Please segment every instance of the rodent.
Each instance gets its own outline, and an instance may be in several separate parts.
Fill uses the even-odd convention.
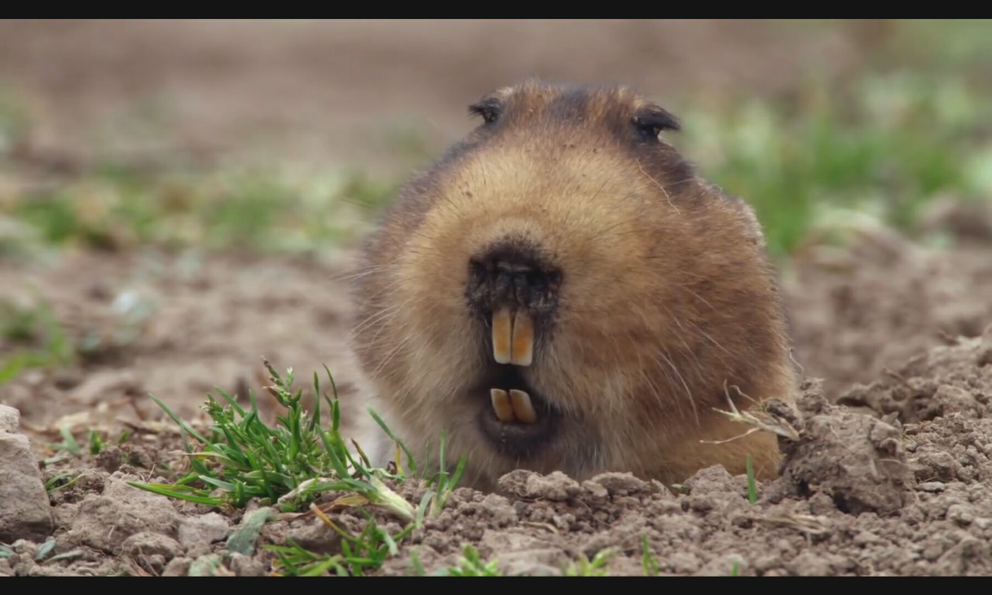
[[[351,337],[353,353],[372,391],[373,407],[415,455],[433,444],[434,466],[441,432],[445,433],[448,470],[464,454],[468,459],[461,485],[494,492],[501,475],[519,468],[547,474],[559,470],[580,481],[609,470],[673,484],[702,469],[720,463],[732,474],[743,473],[750,454],[758,480],[777,476],[780,452],[774,435],[735,423],[714,409],[728,410],[727,390],[741,411],[773,397],[792,403],[798,382],[786,315],[759,221],[749,204],[705,181],[661,134],[682,128],[676,116],[625,86],[560,85],[531,79],[489,94],[468,108],[482,123],[404,186],[365,242],[353,287],[356,312]],[[381,463],[395,458],[395,444],[376,426],[381,442],[373,450]]]

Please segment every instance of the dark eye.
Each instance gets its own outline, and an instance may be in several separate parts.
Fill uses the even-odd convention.
[[[468,108],[470,116],[481,116],[486,124],[491,124],[497,121],[502,113],[502,105],[496,98],[488,98],[471,105]]]
[[[680,123],[676,117],[667,111],[655,105],[649,105],[637,112],[632,119],[632,123],[638,135],[647,140],[656,140],[658,136],[661,132],[666,130],[677,131],[681,129]]]

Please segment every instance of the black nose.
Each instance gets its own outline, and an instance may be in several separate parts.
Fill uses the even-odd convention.
[[[562,276],[560,269],[549,263],[534,247],[524,244],[507,242],[496,246],[469,260],[469,275],[465,294],[470,308],[481,317],[488,318],[497,307],[508,306],[515,310],[524,309],[537,319],[547,318],[552,315],[557,305]]]

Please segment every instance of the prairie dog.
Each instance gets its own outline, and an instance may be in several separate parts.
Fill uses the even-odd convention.
[[[501,475],[518,468],[547,473],[558,470],[580,480],[605,471],[626,471],[670,484],[684,480],[700,469],[720,463],[732,474],[743,473],[750,454],[759,479],[778,475],[779,450],[775,436],[762,432],[715,445],[750,430],[713,409],[729,409],[725,387],[739,387],[728,392],[741,411],[774,396],[791,402],[798,380],[792,361],[786,320],[760,225],[749,205],[707,183],[659,133],[681,129],[676,117],[628,88],[555,85],[533,80],[489,94],[468,108],[482,123],[402,189],[365,245],[354,287],[357,314],[352,331],[352,348],[372,392],[373,406],[416,456],[432,443],[435,467],[440,434],[446,433],[446,463],[469,457],[462,485],[493,491]],[[392,460],[396,448],[376,426],[378,462]]]

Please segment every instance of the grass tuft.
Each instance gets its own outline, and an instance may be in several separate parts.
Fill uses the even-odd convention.
[[[321,390],[318,374],[314,374],[313,389],[315,410],[312,416],[302,408],[303,389],[293,390],[294,376],[291,368],[282,376],[266,360],[265,364],[273,384],[266,389],[287,412],[277,418],[278,426],[270,429],[260,418],[255,394],[249,392],[250,407],[246,410],[224,391],[217,390],[224,404],[209,393],[205,410],[213,422],[206,437],[175,415],[164,403],[152,396],[158,405],[180,426],[184,448],[191,465],[190,472],[173,484],[155,484],[133,483],[136,487],[167,496],[213,506],[244,507],[252,498],[258,498],[263,506],[275,506],[285,512],[303,509],[321,493],[335,491],[348,491],[360,496],[363,502],[384,507],[406,521],[414,521],[415,509],[384,484],[379,475],[383,470],[373,470],[351,454],[340,434],[340,411],[337,392],[332,376],[327,372],[334,394],[333,400]],[[321,398],[325,401],[330,411],[331,424],[327,431],[321,427]]]
[[[452,473],[448,467],[445,436],[441,437],[439,470],[425,481],[429,489],[416,508],[385,483],[417,476],[417,463],[378,415],[371,411],[378,423],[397,444],[397,472],[372,467],[357,443],[353,455],[340,434],[340,408],[336,386],[329,370],[325,368],[334,398],[322,391],[318,374],[313,374],[313,415],[303,409],[303,389],[293,389],[294,375],[292,368],[280,375],[268,361],[263,361],[272,384],[265,389],[286,410],[273,429],[261,421],[255,395],[249,391],[249,407],[243,407],[232,397],[218,388],[219,399],[210,393],[204,409],[213,423],[202,432],[181,419],[156,397],[151,398],[179,425],[183,446],[191,469],[172,484],[129,483],[134,487],[169,497],[217,507],[242,508],[254,499],[282,513],[303,513],[314,515],[341,537],[341,553],[316,555],[295,544],[262,546],[277,555],[274,572],[278,576],[308,576],[328,573],[360,575],[376,570],[390,556],[398,554],[398,543],[421,525],[426,515],[438,516],[463,473],[467,459],[462,456]],[[329,508],[347,507],[359,510],[367,519],[362,532],[355,536],[331,520],[316,502],[323,493],[340,492]],[[379,526],[368,507],[378,508],[405,522],[406,527],[393,536]],[[251,548],[259,525],[248,529],[240,549]],[[407,465],[413,474],[408,476],[399,464],[399,451],[407,451]],[[330,427],[323,429],[321,402],[329,409]],[[65,437],[65,449],[81,450],[71,435]],[[103,447],[102,438],[91,436],[91,450]],[[256,524],[279,517],[265,513]]]
[[[607,548],[597,553],[590,562],[585,555],[581,554],[577,562],[570,565],[563,570],[563,575],[568,576],[607,576],[606,566],[610,560],[615,555],[616,550],[612,548]]]
[[[756,503],[758,498],[752,457],[749,454],[746,458],[746,474],[747,480],[748,500],[752,505]]]
[[[441,576],[503,576],[503,574],[498,568],[497,560],[492,560],[488,562],[483,562],[477,549],[470,545],[465,545],[463,549],[463,556],[459,562],[458,566],[440,570],[435,574]],[[420,572],[424,572],[421,567]]]
[[[642,534],[642,564],[645,576],[657,576],[659,569],[657,560],[650,552],[648,538],[647,534]]]

